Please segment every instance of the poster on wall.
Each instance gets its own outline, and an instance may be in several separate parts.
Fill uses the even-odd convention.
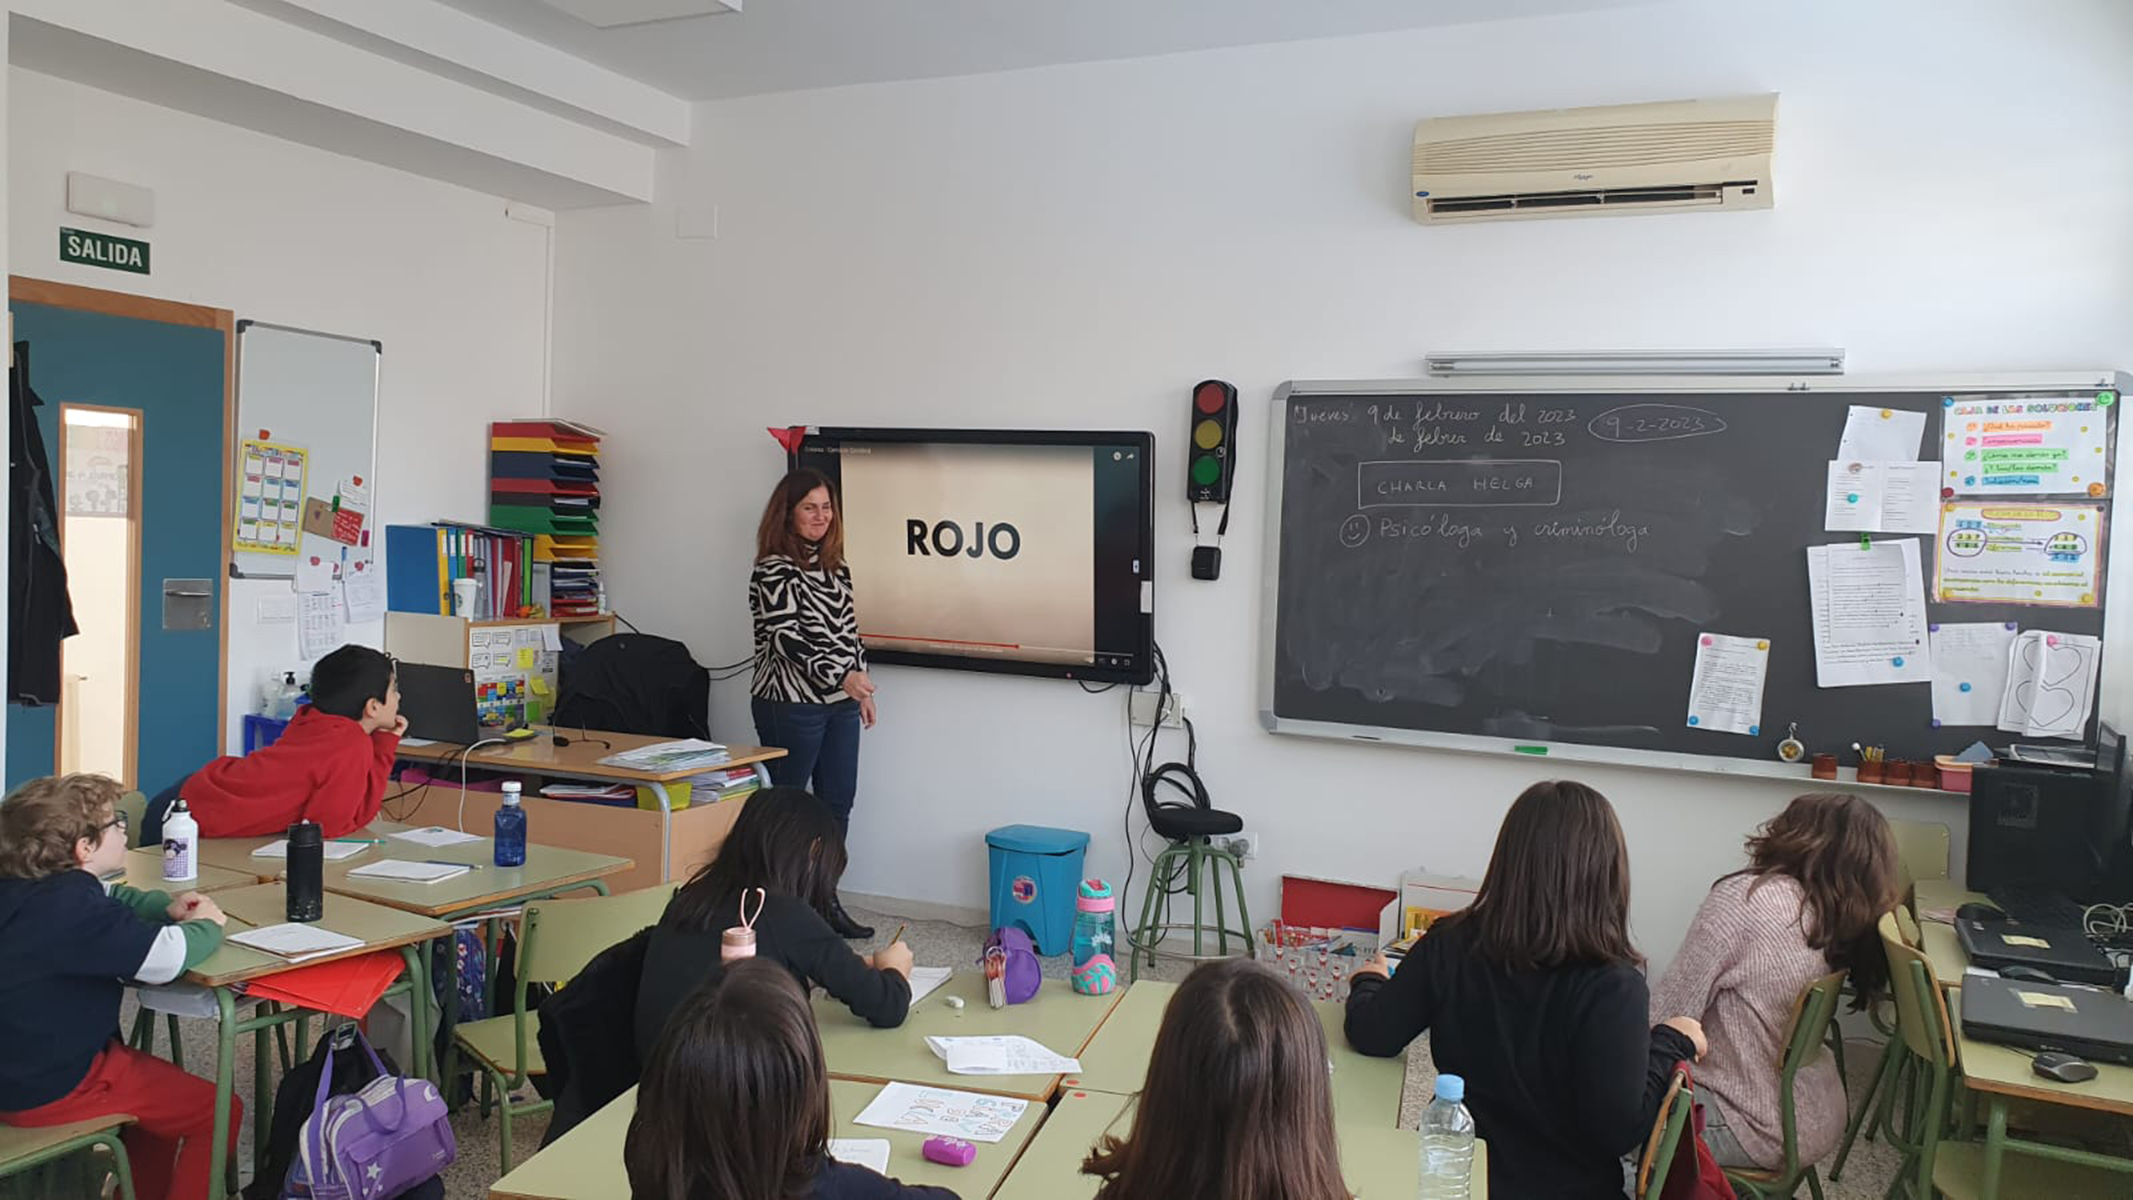
[[[2098,603],[2105,515],[2101,504],[2001,501],[1955,501],[1942,504],[1939,551],[1935,557],[1934,598],[1941,603],[1981,602],[2063,607],[2096,607]]]
[[[301,515],[306,483],[308,453],[303,447],[244,438],[240,454],[242,470],[234,529],[234,545],[237,550],[292,556],[298,553],[301,533]]]
[[[2115,393],[2104,392],[2084,397],[2057,396],[1973,398],[1951,397],[1943,406],[1942,485],[1955,495],[2077,495],[2100,498],[2107,494],[2109,411]]]

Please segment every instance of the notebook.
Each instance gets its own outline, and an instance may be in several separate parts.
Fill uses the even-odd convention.
[[[362,940],[333,932],[313,925],[298,923],[282,923],[243,931],[226,937],[225,942],[272,954],[292,962],[298,962],[359,948],[364,945]]]
[[[371,848],[369,844],[361,842],[329,841],[323,843],[323,858],[327,861],[339,861],[362,854]],[[250,854],[255,857],[287,858],[288,839],[279,839],[254,849]]]
[[[350,870],[347,877],[419,883],[433,883],[467,874],[474,869],[471,865],[386,859]]]
[[[392,833],[391,837],[418,843],[425,846],[438,847],[484,840],[478,835],[465,833],[439,826],[403,830]]]

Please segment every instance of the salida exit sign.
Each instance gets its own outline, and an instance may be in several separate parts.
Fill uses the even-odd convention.
[[[150,273],[150,247],[148,242],[62,227],[60,231],[60,257],[62,262],[81,264],[146,275]]]

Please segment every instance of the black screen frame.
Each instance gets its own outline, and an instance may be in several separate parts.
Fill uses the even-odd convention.
[[[1155,436],[1151,431],[903,428],[826,426],[808,428],[787,453],[788,468],[820,465],[807,457],[808,447],[845,442],[935,445],[1089,447],[1124,446],[1137,452],[1139,501],[1134,517],[1134,557],[1139,569],[1131,602],[1130,653],[1118,655],[1124,663],[1075,665],[1001,657],[978,658],[925,652],[868,648],[866,654],[874,663],[1116,684],[1145,685],[1154,679],[1154,538]],[[1121,602],[1122,597],[1104,597],[1105,569],[1098,564],[1097,620],[1104,621],[1104,604]],[[1098,552],[1103,550],[1103,537],[1098,531]]]

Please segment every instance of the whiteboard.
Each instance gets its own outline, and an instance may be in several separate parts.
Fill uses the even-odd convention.
[[[244,320],[237,321],[238,407],[231,479],[238,494],[232,507],[241,511],[246,480],[241,446],[247,438],[301,448],[306,452],[305,495],[331,500],[343,480],[359,479],[375,498],[376,430],[381,344],[377,341]],[[294,578],[296,555],[233,548],[230,565],[232,578]]]

